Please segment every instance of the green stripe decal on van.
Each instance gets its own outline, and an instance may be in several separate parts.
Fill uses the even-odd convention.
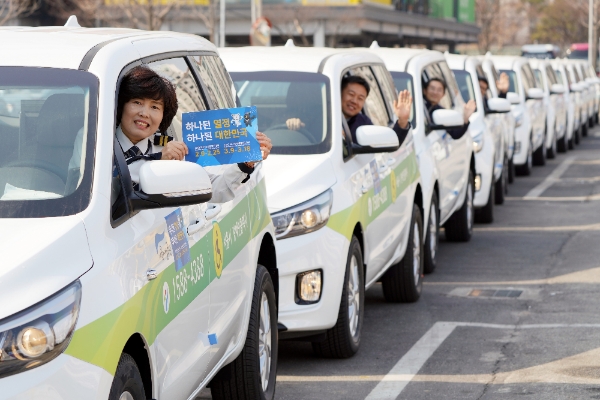
[[[153,344],[160,332],[176,317],[225,270],[228,265],[250,241],[266,228],[271,219],[266,206],[266,188],[263,180],[217,224],[209,232],[190,248],[191,261],[177,272],[173,263],[168,267],[155,279],[149,282],[131,298],[119,307],[87,325],[77,329],[66,351],[67,354],[100,367],[114,375],[123,348],[129,337],[136,332],[140,332],[149,345]],[[217,275],[215,267],[215,249],[213,242],[217,229],[229,244],[216,251],[222,254],[221,265],[221,273]],[[163,301],[164,285],[168,285],[170,298],[167,307]],[[215,246],[223,246],[223,241]]]
[[[420,177],[416,155],[413,151],[393,169],[392,173],[381,180],[381,192],[376,196],[373,188],[361,196],[356,203],[349,207],[332,215],[329,220],[327,226],[330,228],[343,235],[350,241],[357,220],[365,228],[379,216],[414,182]],[[369,206],[372,210],[369,214]]]

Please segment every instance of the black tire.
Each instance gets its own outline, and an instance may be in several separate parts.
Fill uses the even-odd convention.
[[[508,182],[510,183],[514,183],[515,178],[516,174],[516,169],[515,167],[513,157],[514,159],[514,154],[513,156],[509,161],[509,167]]]
[[[585,122],[582,126],[582,137],[587,137],[589,132],[588,124],[586,123]]]
[[[600,121],[599,120],[599,113],[596,113],[595,116],[595,122],[597,125]]]
[[[134,400],[146,400],[146,396],[142,379],[140,372],[134,359],[128,353],[122,353],[113,380],[110,390],[108,400],[119,400],[124,393],[128,392]]]
[[[517,175],[524,176],[529,176],[531,173],[533,165],[533,145],[531,139],[527,150],[527,158],[525,164],[517,166],[516,167],[516,171]]]
[[[593,128],[594,126],[594,118],[593,116],[588,119],[588,126],[589,128]]]
[[[565,128],[565,132],[561,138],[557,140],[557,151],[560,153],[566,153],[569,148],[571,148],[570,144],[568,143],[567,136],[567,131]]]
[[[436,256],[439,244],[439,203],[437,195],[434,190],[431,200],[428,227],[426,237],[423,247],[424,271],[425,274],[429,274],[435,271],[437,264]],[[436,219],[432,219],[432,214],[433,216]]]
[[[491,183],[488,195],[488,201],[484,207],[475,210],[475,222],[480,223],[492,223],[494,218],[495,187],[495,183]],[[492,175],[493,178],[493,172]]]
[[[417,205],[413,203],[413,208],[409,235],[405,254],[401,261],[388,269],[382,278],[382,285],[384,297],[387,302],[396,303],[410,303],[418,301],[422,291],[424,270],[422,233],[423,227],[421,212]]]
[[[582,134],[583,126],[580,125],[576,131],[574,137],[574,143],[577,145],[579,145],[582,137]]]
[[[553,159],[556,157],[557,151],[556,128],[555,131],[555,136],[553,140],[552,141],[551,147],[548,149],[547,150],[547,158],[549,159]]]
[[[364,312],[364,268],[361,248],[357,238],[353,236],[351,241],[348,255],[341,299],[336,325],[326,332],[326,339],[321,342],[312,342],[313,350],[317,356],[328,358],[347,358],[351,357],[358,352],[360,346],[361,334]],[[350,324],[349,290],[354,291],[353,300],[353,305],[355,314],[353,315],[354,333],[351,331]],[[357,283],[350,289],[351,279]],[[356,313],[356,307],[358,307],[358,313]],[[351,263],[354,259],[355,264]]]
[[[506,159],[503,164],[503,168],[501,176],[495,184],[495,199],[494,197],[495,204],[499,205],[504,204],[505,196],[508,192],[508,177],[509,171],[508,162]]]
[[[547,152],[545,143],[546,141],[546,132],[544,132],[542,143],[540,147],[534,151],[533,156],[533,165],[538,166],[544,166],[546,163],[546,156]]]
[[[474,181],[473,171],[469,169],[469,174],[465,198],[462,207],[455,211],[445,224],[445,234],[447,240],[455,242],[467,242],[471,239],[473,227],[474,215],[473,203]]]
[[[252,303],[247,335],[243,350],[237,358],[230,364],[221,369],[210,384],[212,398],[216,400],[232,399],[249,400],[272,400],[275,396],[276,376],[278,353],[277,308],[274,286],[269,273],[264,266],[258,264],[252,299]],[[261,349],[270,355],[265,364],[261,369]],[[270,352],[265,344],[270,340]],[[266,379],[262,378],[263,371]]]

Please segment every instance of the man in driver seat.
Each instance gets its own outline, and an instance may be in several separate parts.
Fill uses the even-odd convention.
[[[352,141],[356,143],[356,131],[360,126],[367,125],[374,125],[368,116],[362,113],[365,101],[370,92],[370,86],[366,80],[359,76],[347,76],[342,79],[341,89],[342,111],[352,135]],[[393,105],[394,111],[398,119],[393,128],[397,135],[400,144],[402,144],[411,128],[409,120],[412,107],[412,97],[408,90],[404,90],[398,94],[398,98]],[[286,125],[289,130],[298,131],[307,125],[299,118],[291,118],[286,121]]]

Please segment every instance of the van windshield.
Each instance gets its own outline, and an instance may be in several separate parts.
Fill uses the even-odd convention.
[[[46,68],[14,67],[0,67],[0,176],[0,218],[33,218],[71,215],[81,211],[88,205],[91,193],[93,153],[95,137],[98,80],[94,75],[83,71]]]
[[[330,86],[329,79],[322,74],[310,73],[274,71],[262,72],[236,72],[230,74],[233,80],[242,106],[256,106],[258,114],[258,129],[266,134],[273,142],[272,154],[316,154],[325,153],[331,149],[330,96]],[[293,119],[298,126],[289,126],[294,129],[288,129],[286,122]]]

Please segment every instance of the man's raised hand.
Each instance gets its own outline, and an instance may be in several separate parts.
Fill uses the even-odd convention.
[[[500,75],[499,79],[496,83],[499,92],[502,93],[506,93],[509,91],[510,85],[509,77],[507,73],[503,72]]]
[[[399,93],[398,98],[393,104],[395,113],[398,118],[398,123],[401,128],[407,128],[409,120],[412,109],[412,104],[413,100],[412,96],[408,90],[404,90]]]

